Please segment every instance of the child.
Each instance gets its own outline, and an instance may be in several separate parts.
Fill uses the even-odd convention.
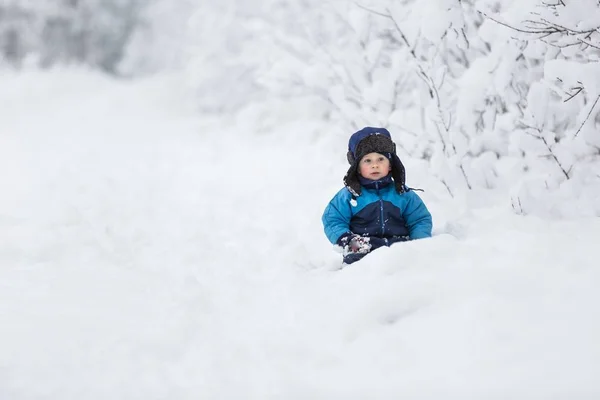
[[[432,225],[431,215],[418,195],[405,185],[405,169],[396,153],[395,145],[388,130],[381,128],[366,127],[352,135],[349,141],[347,157],[351,165],[344,179],[345,188],[341,189],[328,204],[322,217],[325,233],[330,242],[343,247],[343,263],[350,264],[359,260],[372,250],[398,242],[431,237]]]

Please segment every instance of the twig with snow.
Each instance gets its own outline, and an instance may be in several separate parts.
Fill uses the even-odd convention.
[[[540,157],[545,157],[553,159],[568,181],[571,177],[569,175],[573,167],[572,165],[568,170],[565,169],[553,150],[551,146],[546,139],[542,134],[542,129],[528,125],[521,122],[522,125],[527,128],[538,132],[538,134],[531,133],[526,130],[525,129],[525,133],[541,141],[549,152],[549,154]]]
[[[595,100],[586,117],[576,132],[575,131],[574,137],[577,137],[580,132],[588,120],[590,116],[595,108],[597,104],[600,99],[600,95],[598,95]]]

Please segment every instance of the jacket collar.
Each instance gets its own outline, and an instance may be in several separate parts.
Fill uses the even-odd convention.
[[[367,189],[376,190],[384,188],[388,186],[394,182],[392,178],[391,173],[386,176],[378,180],[373,180],[365,178],[359,175],[359,179],[361,186]]]

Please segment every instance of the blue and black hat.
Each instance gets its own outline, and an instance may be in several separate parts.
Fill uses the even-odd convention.
[[[390,159],[392,169],[391,174],[398,192],[403,193],[405,189],[405,168],[396,153],[396,144],[392,141],[390,132],[386,128],[365,127],[352,135],[349,139],[347,157],[350,167],[344,179],[344,183],[353,195],[359,196],[361,192],[361,188],[358,171],[358,165],[361,159],[367,154],[375,152],[384,155]]]

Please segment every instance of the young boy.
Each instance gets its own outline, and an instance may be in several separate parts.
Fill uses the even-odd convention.
[[[344,179],[345,187],[338,192],[327,206],[322,217],[325,233],[330,242],[343,247],[344,263],[349,264],[359,260],[371,251],[383,246],[389,246],[394,243],[423,238],[431,237],[432,225],[431,215],[418,195],[405,185],[405,169],[396,153],[396,147],[388,130],[381,128],[366,127],[352,135],[349,141],[347,157],[351,165]]]

